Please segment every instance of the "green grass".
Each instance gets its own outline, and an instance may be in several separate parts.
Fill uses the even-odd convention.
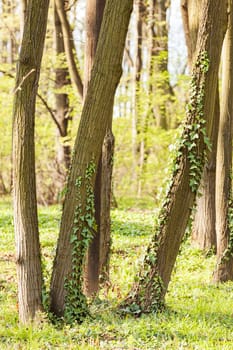
[[[111,273],[111,283],[108,287],[101,291],[100,296],[91,307],[92,317],[88,319],[81,325],[59,327],[51,324],[45,319],[39,324],[23,328],[18,322],[17,307],[16,276],[14,257],[14,239],[11,201],[7,198],[2,198],[0,202],[0,239],[1,243],[0,260],[0,349],[89,349],[120,349],[125,350],[148,349],[209,349],[233,349],[233,283],[229,282],[218,286],[212,285],[212,273],[216,259],[212,256],[206,258],[199,250],[192,248],[188,241],[183,245],[182,252],[178,258],[166,300],[167,307],[165,311],[157,314],[145,315],[137,319],[131,317],[121,318],[116,309],[117,304],[123,299],[132,284],[134,275],[142,259],[144,251],[153,231],[153,212],[142,210],[113,210],[112,215],[113,244],[112,248]],[[59,223],[60,209],[56,206],[39,208],[41,243],[48,271],[51,271],[52,259],[54,255]]]

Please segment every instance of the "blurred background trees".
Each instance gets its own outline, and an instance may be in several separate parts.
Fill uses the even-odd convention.
[[[176,51],[168,51],[169,28],[174,31],[175,20],[171,20],[171,10],[167,1],[147,3],[140,1],[135,3],[125,50],[123,66],[123,76],[116,96],[113,117],[113,129],[116,139],[112,190],[116,201],[124,198],[130,202],[136,197],[140,199],[153,202],[158,201],[160,191],[163,186],[164,172],[168,167],[171,151],[170,146],[177,135],[177,129],[183,117],[186,98],[185,89],[187,78],[179,74],[174,76],[174,69],[180,73],[184,72],[186,57],[178,56],[176,63]],[[51,2],[48,20],[48,26],[37,101],[36,124],[36,168],[38,201],[43,204],[51,204],[62,200],[66,170],[69,166],[74,136],[78,128],[80,114],[82,107],[82,100],[74,85],[66,58],[65,45],[59,31],[61,31],[61,21],[57,11]],[[11,166],[11,116],[12,95],[17,57],[20,44],[25,1],[2,1],[0,34],[1,44],[0,78],[1,92],[0,100],[2,115],[0,123],[1,142],[0,149],[0,193],[9,193],[12,185]],[[75,52],[73,56],[81,79],[84,80],[85,13],[86,1],[80,0],[74,2],[66,3],[65,14],[72,33],[71,39]],[[184,40],[179,44],[179,35],[177,45],[185,51]],[[173,68],[168,71],[169,58],[172,63]]]

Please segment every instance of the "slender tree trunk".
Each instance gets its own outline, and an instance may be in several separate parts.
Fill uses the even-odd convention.
[[[80,75],[78,71],[76,62],[77,58],[75,56],[75,49],[72,30],[71,29],[67,16],[65,9],[65,1],[63,0],[55,0],[56,9],[60,19],[61,23],[64,42],[66,56],[71,80],[78,93],[81,98],[83,98],[83,84]]]
[[[167,116],[167,106],[168,96],[170,95],[171,89],[169,81],[168,66],[168,34],[166,14],[167,9],[170,5],[170,1],[164,0],[157,1],[155,0],[151,0],[150,8],[150,31],[151,39],[150,48],[151,52],[150,57],[150,68],[151,84],[150,88],[151,96],[153,103],[152,108],[154,116],[157,126],[158,126],[164,129],[168,129]],[[161,96],[157,100],[153,99],[153,95]],[[161,97],[166,95],[166,98]]]
[[[196,198],[196,206],[193,223],[192,232],[192,239],[195,245],[196,245],[201,249],[208,251],[213,248],[216,249],[216,240],[215,219],[216,215],[215,210],[215,195],[216,173],[217,138],[220,112],[219,103],[219,92],[217,87],[212,133],[212,148],[208,162],[204,168],[199,191],[201,195]],[[195,58],[198,31],[200,22],[201,11],[201,7],[203,4],[203,0],[183,0],[181,6],[183,18],[183,22],[185,30],[186,42],[188,50],[188,61],[190,70],[192,69],[193,61]]]
[[[68,129],[70,117],[69,114],[69,99],[67,94],[59,92],[55,94],[55,116],[58,123],[60,127],[58,131],[58,146],[57,155],[58,163],[62,172],[66,172],[70,165],[71,151],[68,134]],[[64,39],[63,39],[61,22],[59,17],[55,6],[54,10],[55,32],[56,50],[57,56],[65,53],[64,43]],[[62,89],[66,85],[70,83],[68,77],[68,72],[67,68],[56,68],[55,77],[55,89]]]
[[[231,178],[232,174],[232,134],[233,102],[232,98],[233,94],[233,25],[232,2],[230,0],[230,12],[228,24],[228,28],[224,43],[223,68],[222,95],[220,122],[219,128],[217,157],[216,188],[216,210],[217,252],[217,264],[213,279],[217,282],[224,282],[229,280],[233,280],[233,258],[232,219],[233,215],[232,194],[232,182]]]
[[[140,109],[140,105],[141,79],[143,64],[142,50],[143,48],[143,23],[145,20],[145,15],[146,9],[143,0],[139,0],[136,4],[136,34],[135,38],[136,44],[136,52],[134,66],[134,92],[133,101],[134,105],[133,112],[133,124],[136,128],[135,133],[136,137],[135,138],[136,143],[134,147],[135,147],[135,157],[137,161],[135,163],[136,169],[134,169],[135,175],[138,174],[137,185],[137,195],[140,199],[142,190],[142,175],[144,159],[144,144],[145,146],[143,129],[144,123],[144,114]]]
[[[20,27],[21,39],[23,35],[23,33],[25,20],[26,14],[27,4],[28,0],[21,0],[20,3]]]
[[[190,100],[187,111],[187,118],[176,160],[174,173],[168,193],[160,214],[156,232],[148,248],[143,265],[138,275],[135,283],[127,299],[122,305],[130,307],[132,311],[137,313],[155,311],[163,305],[165,296],[182,239],[184,235],[199,185],[204,164],[207,145],[205,135],[211,136],[214,108],[212,101],[215,101],[215,97],[218,78],[218,71],[222,44],[227,24],[227,1],[205,0],[203,8],[203,14],[198,37],[196,61],[192,76]]]
[[[42,309],[42,277],[38,228],[36,194],[35,167],[34,132],[35,103],[39,80],[40,68],[46,30],[49,0],[33,0],[28,3],[27,13],[17,71],[14,103],[13,110],[13,188],[14,210],[14,218],[16,245],[16,256],[18,280],[18,290],[19,312],[20,320],[25,323],[33,319],[38,311]]]
[[[67,186],[67,191],[64,204],[57,250],[51,282],[51,310],[57,315],[63,315],[70,320],[79,320],[87,314],[85,298],[82,292],[82,275],[84,259],[91,238],[96,229],[94,217],[94,186],[98,162],[104,138],[113,106],[115,92],[122,72],[121,65],[126,35],[133,4],[133,0],[107,0],[98,44],[90,81],[84,105],[78,132],[74,148],[74,153]]]
[[[0,173],[0,195],[4,195],[8,193],[7,188],[5,184],[4,179],[1,172]]]
[[[102,149],[102,156],[101,189],[101,208],[100,215],[101,219],[100,226],[100,245],[101,249],[100,258],[100,282],[103,283],[109,280],[110,261],[111,243],[111,221],[110,212],[112,200],[112,178],[113,166],[114,144],[115,140],[114,136],[112,132],[112,124],[107,129]]]

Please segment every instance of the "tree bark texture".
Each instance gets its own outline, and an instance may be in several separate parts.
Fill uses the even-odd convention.
[[[208,251],[212,249],[216,250],[216,240],[215,219],[216,215],[215,200],[216,169],[217,138],[220,112],[219,101],[219,92],[217,87],[212,133],[212,149],[210,154],[208,163],[205,164],[199,190],[200,194],[196,199],[196,205],[193,222],[192,233],[192,237],[193,243],[201,249]],[[188,63],[191,71],[195,57],[198,33],[203,2],[203,0],[184,0],[181,4],[186,40],[188,51]]]
[[[102,176],[101,174],[103,169],[102,160],[102,151],[100,157],[98,164],[97,173],[95,183],[95,219],[97,228],[96,233],[91,241],[88,249],[85,267],[85,274],[84,279],[85,293],[88,297],[94,295],[98,292],[99,286],[100,262],[100,258],[102,247],[100,242],[101,240],[101,223],[102,219],[101,212],[101,200]],[[105,4],[105,0],[87,0],[86,19],[86,36],[85,59],[85,72],[84,93],[84,97],[86,95],[90,78],[97,46],[101,26]],[[105,215],[110,215],[110,210],[102,214]]]
[[[217,244],[216,237],[216,171],[217,141],[218,137],[219,121],[220,114],[219,97],[219,90],[217,85],[215,101],[215,108],[214,112],[212,134],[211,138],[212,142],[210,156],[209,154],[208,162],[205,164],[200,185],[199,190],[200,195],[196,197],[196,205],[192,228],[192,240],[194,244],[201,249],[207,252],[212,250],[216,251],[216,246]]]
[[[18,293],[19,313],[20,321],[26,323],[34,318],[37,312],[42,309],[42,277],[37,212],[36,191],[35,168],[34,133],[35,104],[39,78],[42,55],[46,30],[49,0],[33,0],[28,3],[27,13],[22,42],[17,70],[14,102],[13,111],[13,185],[14,217],[16,248],[16,256],[18,280]]]
[[[142,266],[131,291],[122,306],[126,306],[136,313],[155,311],[162,306],[176,258],[181,244],[194,202],[205,160],[205,154],[207,146],[205,142],[205,134],[210,137],[213,120],[215,95],[218,78],[218,71],[222,44],[227,24],[227,1],[208,0],[204,2],[203,14],[198,35],[196,64],[193,70],[190,100],[187,111],[187,118],[178,152],[171,184],[160,214],[156,232],[148,249]]]
[[[67,189],[64,205],[57,249],[51,283],[51,310],[58,315],[63,315],[66,310],[70,307],[66,301],[71,299],[77,301],[77,309],[82,310],[86,300],[81,296],[82,284],[82,275],[75,272],[73,276],[74,268],[74,259],[77,259],[79,266],[81,272],[83,268],[84,257],[88,243],[88,239],[95,230],[95,225],[93,225],[93,196],[97,165],[99,159],[104,138],[111,114],[113,106],[115,91],[122,73],[122,69],[121,65],[126,35],[133,4],[133,0],[107,0],[99,39],[96,54],[86,98],[84,104],[77,137],[75,143],[71,169],[68,180]],[[66,280],[74,282],[76,294],[73,299],[72,291],[65,288]],[[71,243],[71,238],[77,240],[80,248],[76,251],[75,245]],[[77,317],[74,313],[73,318]],[[81,300],[77,300],[80,296]]]
[[[232,232],[232,212],[233,208],[232,203],[232,183],[231,179],[232,173],[232,129],[233,107],[233,101],[232,99],[233,91],[233,26],[232,1],[230,1],[230,12],[228,24],[228,28],[224,43],[223,66],[222,93],[222,99],[218,139],[217,161],[216,184],[216,212],[217,252],[217,264],[214,276],[215,282],[224,282],[228,280],[233,280],[233,261]]]

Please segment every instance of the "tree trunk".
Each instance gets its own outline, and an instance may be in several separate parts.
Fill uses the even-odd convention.
[[[142,155],[144,148],[144,135],[143,131],[144,121],[144,113],[140,109],[141,78],[143,65],[142,48],[143,50],[143,23],[145,20],[145,15],[146,9],[143,0],[139,0],[136,4],[136,33],[135,37],[136,45],[136,52],[134,66],[134,78],[133,105],[134,103],[133,110],[132,123],[135,130],[131,130],[134,135],[133,140],[133,155],[135,164],[133,169],[134,177],[137,177],[137,195],[140,199],[142,190],[142,172],[143,168],[144,154]]]
[[[202,11],[202,6],[204,2],[204,0],[181,0],[181,10],[185,35],[186,43],[188,51],[188,63],[190,70],[192,70],[192,66],[195,59],[196,48],[198,32],[199,29],[200,19]]]
[[[126,35],[133,4],[133,0],[107,0],[98,44],[90,81],[83,109],[78,132],[74,148],[74,153],[67,186],[67,191],[64,204],[59,237],[51,283],[51,310],[57,315],[64,315],[68,321],[79,320],[87,313],[85,298],[82,292],[82,275],[84,259],[91,238],[96,230],[94,215],[94,186],[97,166],[104,138],[113,106],[115,92],[122,72],[121,65]]]
[[[27,0],[21,0],[20,3],[20,29],[21,39],[23,35],[23,33],[24,27],[26,14],[27,4]]]
[[[62,173],[66,173],[66,170],[69,169],[70,164],[71,152],[68,135],[68,127],[70,118],[69,115],[69,99],[67,94],[59,92],[55,94],[55,117],[60,127],[58,130],[58,144],[57,157],[59,166]],[[57,56],[65,53],[64,42],[62,31],[61,22],[59,17],[55,6],[54,10],[54,14],[56,42],[56,52]],[[55,75],[55,89],[62,89],[66,85],[70,83],[68,77],[68,72],[67,68],[56,68]]]
[[[98,292],[99,286],[100,261],[101,247],[101,223],[102,219],[101,214],[101,196],[102,178],[101,174],[103,169],[102,162],[102,151],[101,153],[97,169],[97,173],[95,183],[95,219],[97,228],[96,233],[91,241],[88,249],[85,270],[85,295],[90,296],[94,295]],[[86,39],[85,62],[85,71],[84,94],[84,99],[87,92],[97,46],[101,26],[105,4],[105,0],[87,0],[86,19]],[[103,213],[105,215],[110,215],[110,210],[107,214]]]
[[[168,66],[168,35],[166,13],[167,10],[170,5],[170,1],[164,0],[157,1],[151,0],[150,21],[151,44],[150,51],[150,80],[151,78],[150,90],[152,102],[152,109],[157,126],[158,126],[164,129],[168,129],[167,118],[167,109],[168,97],[171,93],[171,89],[169,81]],[[157,96],[156,100],[152,97],[156,94]]]
[[[59,16],[62,28],[63,37],[65,49],[66,56],[71,80],[78,93],[81,98],[83,98],[83,84],[80,75],[78,71],[76,62],[77,58],[75,56],[75,49],[73,35],[67,16],[65,9],[65,1],[63,0],[55,0],[56,9]]]
[[[232,96],[233,94],[233,25],[232,2],[230,0],[230,12],[228,24],[228,28],[224,43],[223,68],[222,93],[222,100],[218,140],[217,161],[216,184],[216,214],[217,250],[217,264],[214,276],[215,282],[224,282],[229,280],[233,280],[233,258],[232,219],[233,215],[232,194],[232,183],[231,179],[232,173],[232,126],[233,104]]]
[[[19,56],[19,63],[17,71],[14,103],[13,110],[13,189],[14,211],[14,218],[16,245],[16,256],[18,280],[18,291],[19,315],[21,322],[25,323],[33,319],[38,311],[42,309],[42,277],[37,215],[35,167],[34,133],[35,103],[38,86],[40,68],[46,30],[49,0],[34,0],[29,2],[24,30],[22,44]]]
[[[210,155],[207,163],[205,164],[203,172],[200,186],[199,191],[200,195],[198,197],[197,195],[195,212],[192,229],[192,239],[193,243],[203,250],[207,252],[212,250],[216,251],[216,191],[216,164],[217,144],[219,124],[220,109],[219,102],[219,90],[217,85],[215,101],[215,107],[213,121],[212,135],[211,137],[212,141],[212,145]]]
[[[104,140],[102,151],[102,161],[101,184],[101,208],[100,215],[101,219],[100,226],[100,244],[101,248],[100,257],[100,282],[103,283],[109,280],[109,275],[110,265],[109,267],[110,260],[111,238],[111,222],[110,213],[112,198],[112,178],[113,166],[114,144],[115,139],[112,130],[112,125],[107,130]]]
[[[192,76],[190,100],[187,111],[187,118],[176,160],[170,188],[159,216],[159,220],[154,238],[148,248],[143,265],[137,277],[134,285],[127,299],[122,306],[126,306],[136,313],[155,311],[163,305],[165,296],[182,239],[184,235],[201,178],[208,144],[206,135],[211,136],[214,110],[213,102],[215,98],[218,76],[218,72],[222,43],[226,29],[227,21],[227,1],[205,0],[203,8],[203,14],[198,37],[196,61]]]
[[[205,164],[199,190],[200,194],[197,198],[192,230],[192,239],[195,245],[196,245],[201,249],[208,251],[212,249],[216,250],[216,240],[215,219],[216,215],[215,210],[215,194],[216,170],[217,137],[220,111],[219,106],[219,92],[217,87],[215,106],[215,109],[213,121],[212,138],[212,148],[208,163]],[[183,0],[181,4],[186,40],[188,51],[188,61],[190,70],[192,69],[193,61],[195,57],[198,31],[200,22],[201,6],[203,4],[203,0]]]

